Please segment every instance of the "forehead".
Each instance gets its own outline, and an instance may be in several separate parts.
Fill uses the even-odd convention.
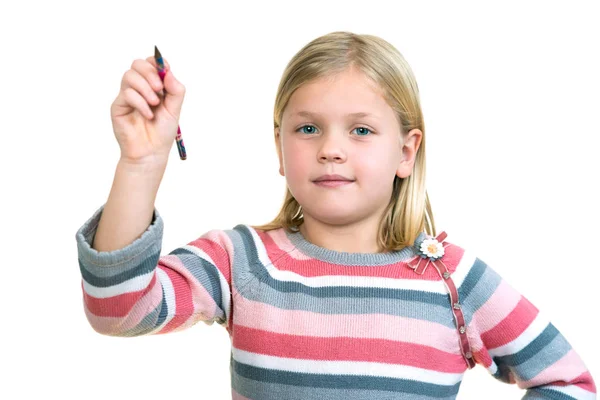
[[[360,71],[348,70],[332,76],[319,78],[302,85],[293,93],[284,112],[284,116],[291,117],[313,117],[325,115],[351,117],[372,117],[381,119],[393,116],[393,111],[387,102],[380,87]]]

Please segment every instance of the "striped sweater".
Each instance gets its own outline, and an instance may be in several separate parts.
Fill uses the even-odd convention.
[[[126,337],[168,333],[188,328],[200,321],[210,325],[216,322],[227,330],[232,344],[230,369],[233,399],[340,399],[456,399],[464,373],[470,368],[461,346],[447,288],[435,268],[428,268],[420,275],[408,263],[419,257],[417,243],[429,237],[422,231],[414,245],[395,252],[369,254],[337,252],[317,246],[305,240],[300,232],[289,233],[282,229],[265,232],[241,224],[230,230],[212,230],[161,257],[163,221],[156,208],[150,226],[141,236],[124,248],[109,252],[99,252],[90,248],[104,205],[76,232],[85,313],[93,329],[101,334]],[[443,260],[457,289],[473,361],[487,369],[494,378],[527,389],[524,399],[596,399],[595,384],[583,361],[551,322],[482,260],[455,244],[443,240],[444,251]]]

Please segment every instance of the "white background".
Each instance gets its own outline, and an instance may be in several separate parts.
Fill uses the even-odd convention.
[[[155,204],[165,220],[163,255],[213,228],[228,229],[239,223],[257,224],[270,221],[282,203],[285,181],[279,174],[273,138],[273,105],[279,79],[289,59],[310,40],[338,29],[378,35],[393,44],[410,63],[419,84],[426,126],[428,187],[438,231],[447,231],[449,241],[471,249],[544,312],[579,353],[597,381],[600,377],[600,353],[593,326],[598,323],[599,241],[599,198],[600,17],[597,1],[531,2],[366,2],[339,1],[262,2],[174,2],[22,2],[4,6],[0,15],[2,96],[1,101],[2,253],[0,341],[0,399],[66,398],[97,399],[230,399],[229,338],[223,327],[200,324],[180,333],[124,339],[102,336],[91,329],[84,315],[75,232],[108,197],[120,152],[110,123],[110,106],[118,92],[121,78],[134,59],[150,57],[156,44],[187,91],[180,121],[189,159],[180,162],[175,145]],[[524,392],[515,386],[497,382],[480,366],[466,373],[458,399],[518,399]]]

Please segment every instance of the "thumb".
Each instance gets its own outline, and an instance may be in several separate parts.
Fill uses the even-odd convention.
[[[165,93],[164,104],[166,109],[173,115],[179,118],[185,93],[185,89],[184,85],[179,82],[175,77],[172,72],[170,68],[166,68],[165,72],[164,81],[163,81],[166,94]]]

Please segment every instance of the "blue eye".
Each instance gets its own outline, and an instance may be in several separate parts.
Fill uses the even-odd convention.
[[[302,127],[298,129],[298,131],[303,130],[305,128],[313,128],[314,131],[314,127],[315,126],[309,125],[306,125],[302,126]],[[315,133],[313,132],[315,131],[311,132],[302,131],[302,133]]]
[[[305,125],[301,127],[296,131],[302,131],[302,133],[314,133],[315,131],[315,127],[311,125]],[[361,133],[358,134],[358,136],[366,136],[365,132],[371,132],[371,130],[365,127],[357,127],[359,128],[355,128],[355,130],[360,130]],[[306,128],[311,128],[312,130],[312,132],[308,132],[304,130]]]
[[[367,128],[363,127],[359,127],[355,129],[360,130],[362,130],[363,132],[365,131],[369,131],[369,132],[371,131]],[[360,134],[357,136],[366,136],[361,134]]]

